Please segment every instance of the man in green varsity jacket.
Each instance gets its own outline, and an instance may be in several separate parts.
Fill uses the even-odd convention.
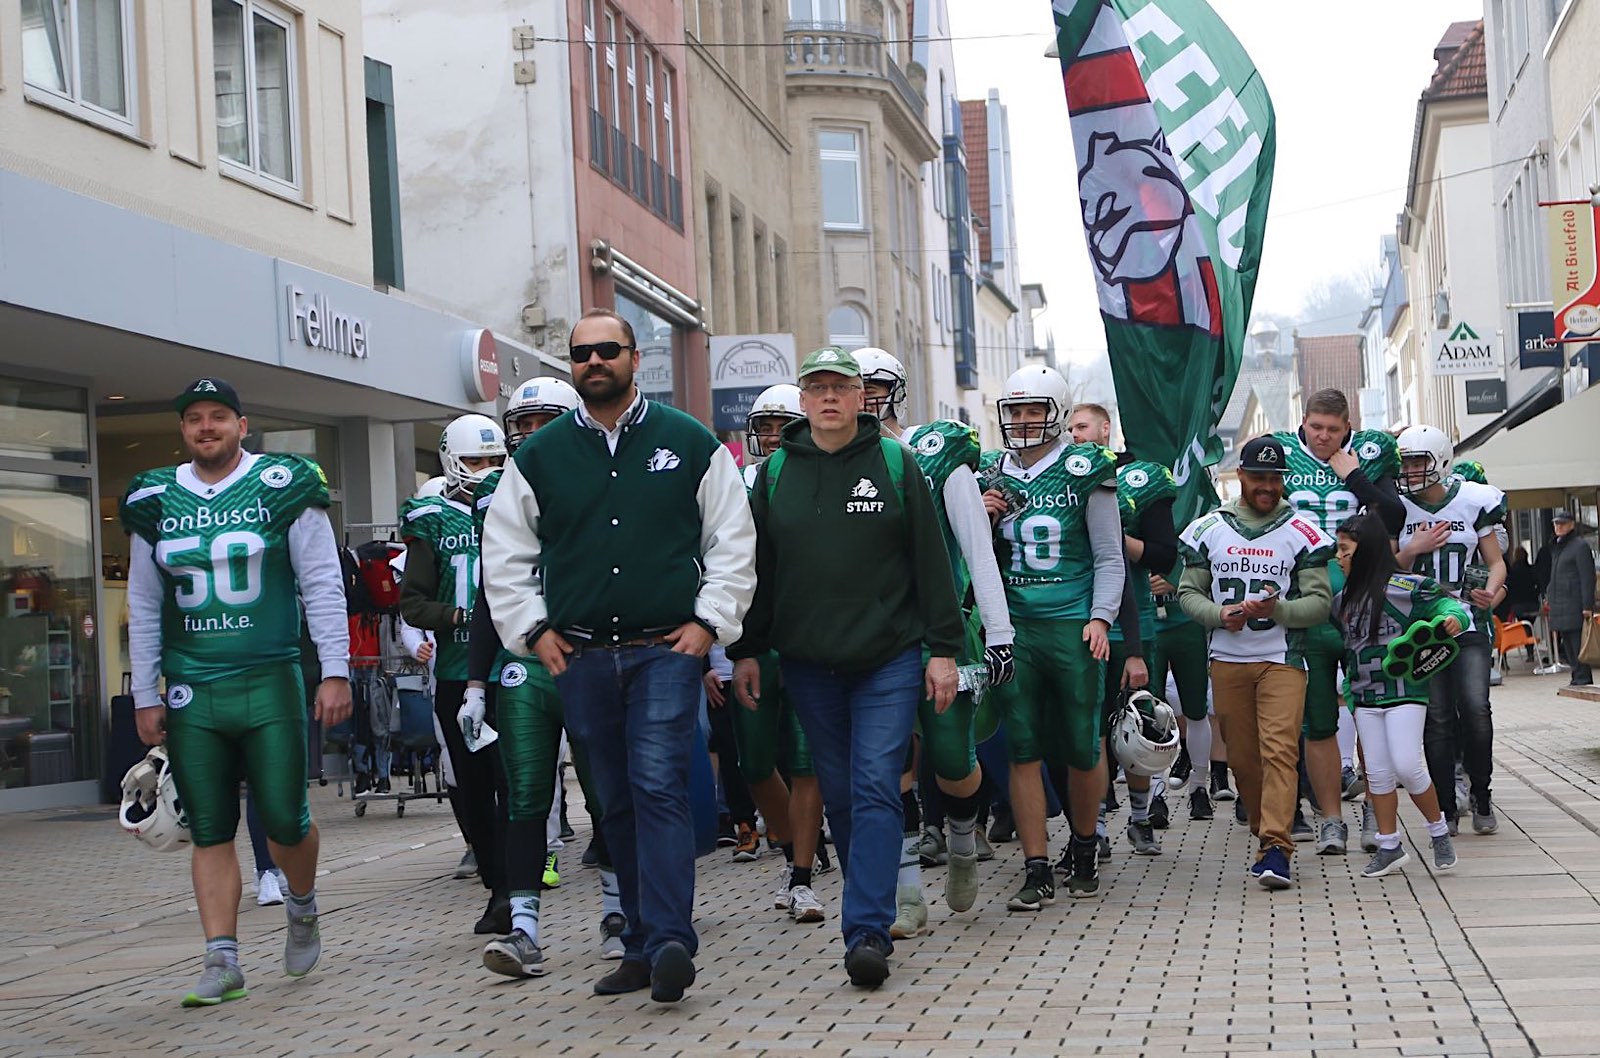
[[[597,995],[621,994],[648,987],[657,1002],[677,1002],[694,979],[694,845],[688,795],[691,753],[697,730],[704,659],[713,641],[736,642],[755,588],[755,532],[742,480],[730,452],[699,422],[668,406],[645,399],[633,381],[640,359],[631,324],[611,310],[594,309],[577,322],[570,339],[571,372],[583,404],[525,441],[506,468],[483,527],[483,583],[493,620],[507,649],[520,656],[534,655],[556,680],[572,741],[586,750],[604,812],[601,824],[616,869],[627,923],[622,963],[594,985]]]

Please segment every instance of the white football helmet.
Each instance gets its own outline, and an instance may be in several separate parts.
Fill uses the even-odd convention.
[[[1059,438],[1072,403],[1067,380],[1055,369],[1042,365],[1030,365],[1018,369],[1008,378],[996,403],[1003,443],[1006,448],[1014,450],[1031,448],[1050,443]],[[1050,413],[1043,424],[1024,424],[1011,421],[1014,409],[1031,404],[1046,404]],[[1036,437],[1029,436],[1036,431],[1040,434]]]
[[[1111,743],[1118,760],[1129,774],[1148,777],[1163,774],[1174,764],[1179,754],[1180,740],[1176,716],[1169,705],[1144,688],[1125,695],[1119,703],[1113,716]]]
[[[800,389],[793,384],[782,383],[768,387],[755,398],[746,420],[747,450],[750,455],[757,458],[763,458],[770,455],[756,430],[756,419],[761,418],[782,418],[787,423],[804,417],[800,407]]]
[[[177,792],[167,751],[162,745],[150,749],[145,758],[128,770],[122,782],[122,799],[118,820],[122,828],[156,851],[173,851],[192,842],[188,821]]]
[[[566,381],[552,375],[522,381],[514,390],[502,419],[505,426],[505,442],[508,452],[514,452],[529,432],[513,432],[512,422],[522,416],[541,413],[556,415],[578,408],[580,401],[577,391]]]
[[[442,475],[429,478],[416,490],[416,498],[424,498],[441,497],[445,494],[446,486],[446,478]]]
[[[1397,487],[1406,494],[1417,494],[1450,476],[1453,464],[1453,446],[1447,435],[1435,426],[1417,425],[1401,431],[1397,441],[1402,465]],[[1425,469],[1406,470],[1405,460],[1426,457],[1430,461]]]
[[[865,402],[865,410],[881,420],[892,417],[898,420],[907,394],[907,372],[900,360],[881,348],[868,347],[856,350],[852,354],[858,363],[863,383],[879,383],[889,386],[888,397],[875,398],[869,395]]]
[[[469,470],[461,460],[470,457],[496,457],[503,462],[507,453],[503,429],[489,417],[479,414],[468,414],[453,420],[445,429],[440,438],[440,455],[448,493],[471,489],[490,473],[493,467],[486,467],[477,471]]]

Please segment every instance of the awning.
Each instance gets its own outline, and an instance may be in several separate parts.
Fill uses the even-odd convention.
[[[1600,388],[1596,386],[1511,430],[1492,438],[1471,452],[1471,457],[1483,465],[1489,482],[1511,494],[1548,490],[1553,493],[1590,492],[1600,486]]]
[[[1455,447],[1456,454],[1464,454],[1481,446],[1501,432],[1517,427],[1555,406],[1561,402],[1562,372],[1558,369],[1549,372],[1503,413],[1488,424],[1457,443]]]

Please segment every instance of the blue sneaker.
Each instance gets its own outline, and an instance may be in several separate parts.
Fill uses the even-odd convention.
[[[1250,869],[1250,875],[1257,880],[1262,887],[1271,890],[1288,889],[1292,883],[1292,876],[1288,857],[1281,848],[1272,847],[1267,849]]]

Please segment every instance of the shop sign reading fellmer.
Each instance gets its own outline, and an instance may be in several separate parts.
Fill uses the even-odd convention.
[[[775,384],[795,382],[795,343],[793,334],[766,334],[741,336],[713,336],[709,342],[714,410],[714,428],[718,430],[743,431],[753,401],[767,388]]]

